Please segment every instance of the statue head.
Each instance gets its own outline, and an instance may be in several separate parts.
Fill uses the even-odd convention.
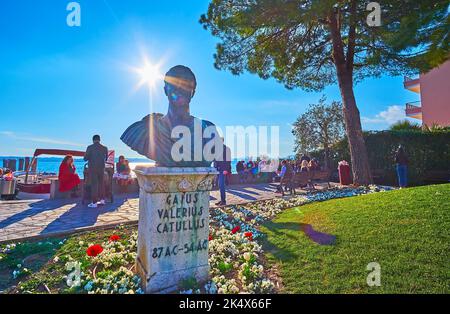
[[[171,68],[166,74],[164,80],[165,84],[164,89],[165,93],[168,98],[170,106],[177,108],[184,107],[188,107],[191,100],[195,93],[196,85],[196,79],[194,73],[187,67],[182,65],[178,65]]]

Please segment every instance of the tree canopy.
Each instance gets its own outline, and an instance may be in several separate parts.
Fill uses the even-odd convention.
[[[381,26],[368,26],[367,17],[370,11],[366,10],[368,1],[342,0],[213,0],[209,6],[207,14],[201,16],[200,21],[212,34],[220,39],[215,56],[215,68],[229,70],[234,74],[240,74],[246,71],[257,74],[265,80],[271,76],[289,88],[299,87],[306,90],[317,91],[321,90],[327,85],[336,83],[336,71],[333,58],[333,47],[332,32],[329,26],[329,10],[339,11],[337,25],[341,33],[346,65],[353,73],[354,79],[358,81],[369,76],[411,74],[420,71],[425,71],[442,63],[449,58],[449,38],[450,20],[448,12],[449,1],[385,0],[381,2]]]
[[[297,155],[306,152],[324,150],[325,154],[325,162],[328,163],[329,151],[331,146],[343,139],[345,132],[343,119],[342,106],[340,102],[334,101],[327,105],[325,96],[322,96],[317,104],[310,104],[306,112],[299,116],[293,125],[292,133],[295,137],[295,148]]]
[[[341,92],[345,125],[349,146],[354,183],[359,184],[372,184],[369,161],[364,141],[359,113],[353,89],[355,82],[370,76],[412,74],[418,71],[425,71],[442,63],[450,57],[448,36],[449,22],[449,0],[422,1],[412,0],[383,0],[380,7],[372,12],[367,11],[367,1],[353,0],[212,0],[208,8],[207,14],[201,16],[200,21],[213,35],[219,38],[215,56],[215,68],[228,70],[237,75],[246,71],[257,74],[264,79],[272,77],[289,88],[301,88],[308,91],[320,91],[327,85],[337,83]],[[369,16],[379,15],[381,23],[370,23]]]

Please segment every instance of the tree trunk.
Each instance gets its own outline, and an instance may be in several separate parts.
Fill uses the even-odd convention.
[[[332,11],[328,18],[333,48],[333,59],[336,69],[339,86],[343,103],[343,109],[346,131],[349,145],[354,183],[358,185],[367,185],[372,183],[372,179],[370,171],[370,166],[362,132],[359,110],[356,105],[353,89],[353,56],[352,52],[353,48],[349,46],[348,50],[347,61],[344,52],[342,38],[340,32],[339,11]]]
[[[367,185],[373,183],[371,175],[367,152],[364,140],[362,130],[359,111],[356,105],[353,89],[353,81],[344,75],[338,75],[339,86],[343,102],[343,107],[346,131],[349,145],[354,183],[360,185]]]
[[[329,170],[331,169],[330,156],[329,139],[327,131],[328,127],[328,125],[327,123],[324,127],[323,131],[324,133],[324,140],[323,144],[324,148],[324,162],[325,170]]]
[[[324,148],[324,166],[325,170],[329,170],[331,169],[330,154],[330,150],[327,144]]]

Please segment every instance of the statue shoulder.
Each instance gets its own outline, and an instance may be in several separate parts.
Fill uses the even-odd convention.
[[[138,133],[140,134],[138,135],[144,135],[141,133],[146,132],[148,133],[148,125],[149,127],[148,121],[152,119],[154,120],[158,120],[162,118],[164,114],[158,113],[151,113],[140,120],[130,125],[125,131],[121,138],[128,135],[132,135],[135,136],[139,134],[135,134]]]
[[[142,119],[130,125],[124,132],[120,138],[123,142],[131,148],[139,153],[148,157],[149,151],[149,137],[150,133],[149,126],[157,126],[153,123],[149,123],[149,120],[153,119],[154,121],[161,119],[164,115],[160,113],[153,113],[146,116]]]
[[[151,119],[157,120],[161,119],[164,115],[161,113],[153,113],[149,114],[143,118],[140,122],[146,122]]]

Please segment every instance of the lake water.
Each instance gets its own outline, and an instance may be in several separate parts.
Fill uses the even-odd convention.
[[[59,167],[63,159],[62,157],[38,157],[37,168],[39,172],[43,172],[58,173]],[[130,164],[130,168],[133,169],[140,164],[154,164],[153,162],[147,159],[143,158],[128,158]],[[74,166],[75,164],[77,174],[83,179],[83,172],[84,166],[86,162],[82,159],[78,158],[74,158]],[[10,157],[0,156],[0,167],[3,167],[3,159],[16,159],[16,167],[18,170],[19,163],[18,159],[24,157]],[[232,169],[235,173],[235,167],[238,160],[232,160]],[[114,161],[117,162],[118,158]]]

